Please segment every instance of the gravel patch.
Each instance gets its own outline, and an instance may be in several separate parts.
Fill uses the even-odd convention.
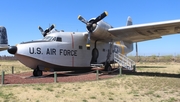
[[[4,84],[24,84],[41,83],[53,83],[54,81],[54,73],[52,72],[43,72],[43,76],[37,77],[32,76],[32,72],[23,72],[25,73],[11,74],[6,74],[5,77]],[[97,77],[95,72],[57,72],[57,82],[80,82],[89,81],[93,81],[97,80]],[[101,74],[103,73],[99,74],[99,80],[115,77],[118,73],[116,75],[115,73],[111,74]]]

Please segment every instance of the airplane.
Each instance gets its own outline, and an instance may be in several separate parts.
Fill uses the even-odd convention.
[[[3,51],[8,49],[8,41],[6,28],[4,26],[0,26],[0,51]]]
[[[42,76],[44,71],[63,71],[82,70],[91,69],[93,64],[102,64],[106,67],[104,69],[108,71],[112,69],[111,64],[115,63],[114,58],[115,54],[118,53],[125,56],[130,52],[133,51],[133,43],[149,40],[161,38],[161,36],[180,33],[180,20],[176,20],[159,22],[143,24],[133,25],[131,17],[128,17],[126,26],[113,28],[110,24],[107,23],[102,20],[104,18],[109,14],[105,10],[102,14],[95,18],[91,18],[89,21],[85,19],[79,14],[78,19],[86,25],[87,32],[70,32],[58,31],[54,29],[55,25],[50,26],[49,28],[44,31],[40,26],[39,29],[44,37],[40,40],[37,40],[25,42],[20,43],[15,46],[10,46],[7,51],[12,54],[22,63],[28,67],[34,70],[33,72],[33,76]],[[121,62],[122,58],[117,61]]]

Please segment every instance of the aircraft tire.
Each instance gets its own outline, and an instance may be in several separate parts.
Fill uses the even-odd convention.
[[[38,69],[40,68],[36,67],[38,68],[34,69],[33,74],[33,76],[36,76],[34,77],[38,76],[42,76],[42,71]]]
[[[110,74],[112,70],[111,64],[108,68],[108,73]]]
[[[42,76],[42,71],[41,70],[37,70],[39,71],[37,72],[38,76]]]
[[[35,69],[34,68],[33,75],[34,76],[39,76],[37,74],[37,70]]]
[[[105,66],[105,71],[108,71],[109,74],[112,70],[112,68],[110,64],[110,63],[107,62]]]

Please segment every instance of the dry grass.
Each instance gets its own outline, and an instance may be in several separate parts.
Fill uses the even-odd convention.
[[[173,77],[173,75],[178,75],[180,72],[180,64],[175,63],[167,64],[156,64],[150,63],[152,64],[137,64],[137,71],[143,74],[135,75],[122,75],[122,77],[117,76],[117,77],[110,79],[95,81],[86,82],[64,83],[39,84],[19,85],[8,85],[0,86],[0,102],[9,102],[7,101],[14,102],[47,102],[51,101],[56,102],[180,102],[180,79],[176,77]],[[145,73],[155,73],[155,74],[151,75]],[[160,75],[156,77],[156,73]],[[167,76],[172,73],[172,76]],[[27,71],[26,69],[22,71]],[[145,74],[144,76],[143,71]]]
[[[7,74],[13,73],[12,72],[12,67],[14,67],[14,73],[20,73],[29,71],[33,71],[31,69],[25,66],[18,61],[14,61],[0,60],[0,71],[2,72],[3,71]],[[0,75],[2,74],[1,72]]]
[[[154,72],[165,73],[180,74],[180,63],[176,63],[172,62],[170,63],[137,63],[137,71],[139,72],[143,71],[141,72]]]

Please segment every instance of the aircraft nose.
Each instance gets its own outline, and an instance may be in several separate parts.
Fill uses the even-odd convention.
[[[8,48],[8,52],[11,54],[15,54],[17,51],[17,47],[15,46],[11,46]]]

